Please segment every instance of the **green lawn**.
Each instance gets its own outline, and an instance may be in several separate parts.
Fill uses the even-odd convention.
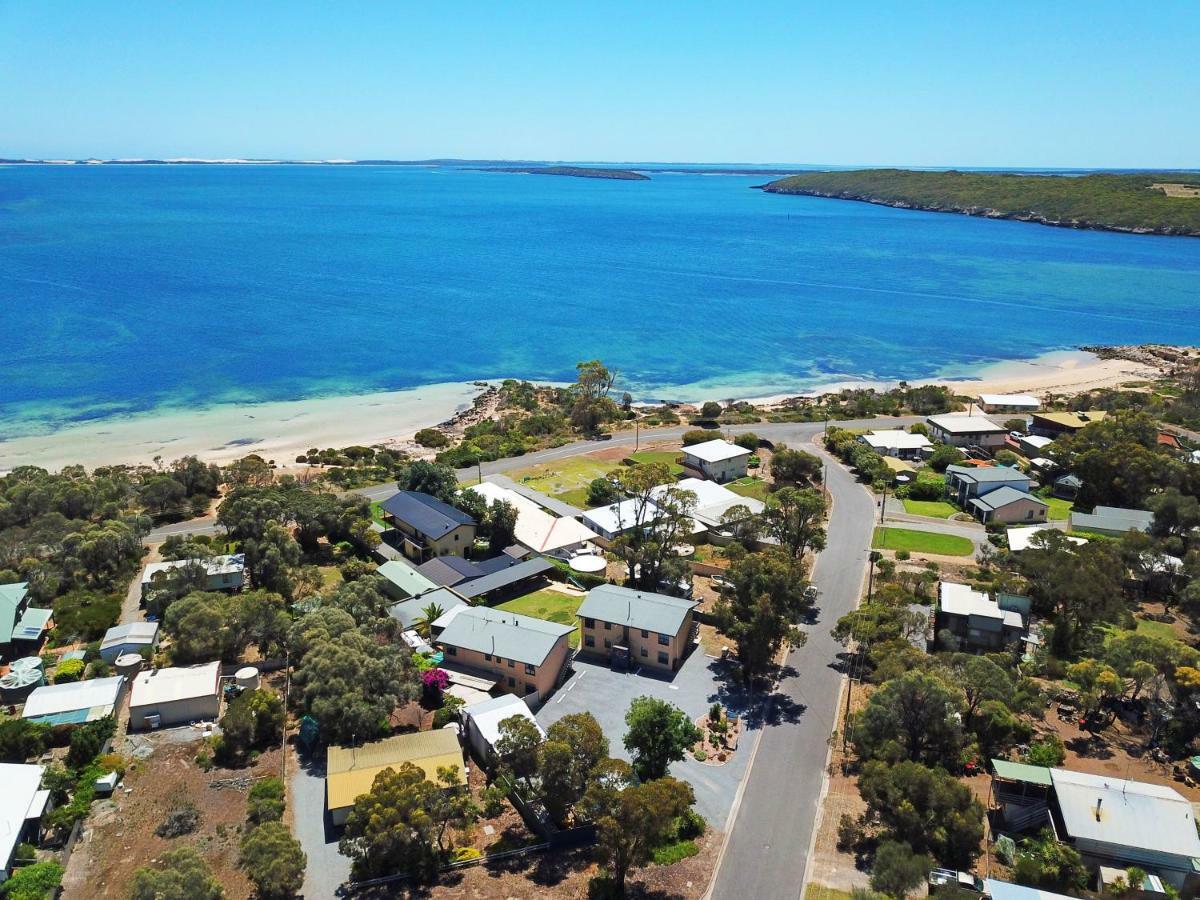
[[[1064,521],[1068,519],[1073,507],[1072,501],[1059,498],[1052,496],[1049,491],[1035,493],[1035,495],[1049,506],[1048,515],[1048,519],[1053,520]]]
[[[973,543],[966,538],[954,535],[948,535],[903,528],[885,527],[875,527],[872,547],[877,549],[902,550],[913,552],[952,556],[969,556],[973,551]]]
[[[737,494],[765,502],[770,493],[768,483],[759,478],[746,477],[727,484],[727,488]]]
[[[564,594],[557,591],[542,589],[499,605],[498,609],[562,624],[577,624],[576,613],[584,597]],[[578,648],[580,638],[578,626],[568,639],[572,648]]]
[[[584,508],[588,506],[586,499],[588,485],[595,479],[603,477],[617,467],[616,461],[601,460],[588,456],[581,456],[534,466],[511,473],[513,480],[567,503]]]
[[[677,476],[683,474],[683,467],[676,460],[681,455],[681,451],[641,451],[630,455],[635,462],[643,464],[654,463],[664,463],[668,465],[672,475]]]
[[[1159,638],[1178,639],[1178,635],[1173,627],[1168,623],[1150,620],[1138,619],[1136,629],[1137,633],[1146,635],[1150,637]]]
[[[370,511],[372,520],[381,525],[386,525],[383,518],[383,513],[380,500],[370,503]]]
[[[903,503],[907,514],[947,519],[958,513],[958,508],[946,501],[928,501],[904,499]]]

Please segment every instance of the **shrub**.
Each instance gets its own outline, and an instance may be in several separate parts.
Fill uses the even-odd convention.
[[[702,428],[686,431],[682,437],[682,445],[685,447],[705,442],[713,439],[713,432]]]
[[[200,815],[198,808],[189,801],[185,802],[171,810],[156,829],[155,834],[160,837],[169,839],[179,837],[193,832],[199,827]]]
[[[675,835],[678,840],[687,840],[697,838],[703,835],[707,829],[707,823],[703,816],[693,809],[690,809],[677,819],[675,825]]]
[[[57,665],[54,674],[54,683],[61,684],[71,683],[79,681],[85,669],[85,664],[83,660],[73,658],[62,662]]]
[[[907,550],[902,549],[895,552],[895,556],[896,560],[901,561],[907,560],[911,558],[911,553]]]
[[[652,858],[654,865],[669,866],[698,854],[700,850],[693,840],[682,840],[656,848],[653,852]]]
[[[848,814],[844,814],[840,817],[837,832],[837,850],[844,852],[854,852],[862,841],[864,834],[859,818]]]
[[[754,432],[746,432],[735,437],[733,443],[742,448],[753,452],[759,447],[759,438]]]
[[[1055,768],[1061,766],[1065,760],[1065,748],[1063,742],[1055,735],[1047,735],[1040,740],[1032,744],[1027,755],[1027,760],[1030,765],[1041,766],[1049,768]]]
[[[708,757],[706,752],[703,748],[699,748],[694,751],[693,756],[697,761],[702,762],[706,761]]]
[[[453,853],[453,862],[463,862],[482,858],[483,852],[473,847],[457,847]]]
[[[414,440],[423,447],[434,449],[440,449],[449,446],[450,440],[444,433],[435,428],[424,428],[415,433]]]
[[[56,861],[44,861],[16,869],[8,880],[0,888],[0,894],[7,900],[44,900],[56,896],[56,890],[60,885],[65,869]]]
[[[279,821],[282,817],[286,806],[284,785],[281,779],[274,777],[268,777],[256,782],[249,790],[247,808],[247,819],[253,824],[257,825],[272,821]]]
[[[4,718],[0,720],[0,762],[23,763],[29,758],[40,755],[47,749],[50,743],[51,727],[43,723],[34,723],[24,719]]]
[[[284,900],[296,896],[303,884],[306,862],[306,856],[299,843],[282,823],[271,822],[253,830],[243,838],[238,864],[256,888],[256,896],[261,900]]]

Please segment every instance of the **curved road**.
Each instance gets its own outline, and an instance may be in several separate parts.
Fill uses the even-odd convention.
[[[754,432],[764,439],[819,453],[827,462],[827,486],[832,502],[826,549],[818,557],[811,579],[820,592],[819,620],[808,627],[807,645],[787,654],[785,676],[776,687],[771,705],[798,711],[797,715],[769,717],[755,749],[751,767],[725,829],[728,835],[720,856],[709,895],[716,900],[733,897],[800,898],[823,787],[829,740],[835,722],[842,675],[835,666],[841,647],[829,633],[836,620],[857,605],[864,581],[877,507],[871,495],[836,461],[811,443],[825,426],[819,423],[759,424],[723,428],[722,433]],[[604,441],[579,441],[556,448],[483,464],[481,473],[486,476],[613,447],[634,447],[635,435],[622,433]],[[160,540],[168,534],[210,532],[218,528],[210,518],[158,528],[148,538]],[[922,420],[919,416],[830,423],[851,428],[904,426]],[[681,438],[686,426],[642,431],[641,443]],[[356,491],[374,501],[389,496],[396,488],[389,483]],[[459,470],[460,481],[474,479],[477,468]]]

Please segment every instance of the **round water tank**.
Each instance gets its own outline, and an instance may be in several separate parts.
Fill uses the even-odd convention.
[[[234,678],[235,682],[238,686],[248,690],[253,690],[258,688],[260,679],[260,674],[258,668],[251,666],[246,666],[241,668],[235,673]]]
[[[40,670],[27,668],[20,670],[14,669],[0,678],[0,696],[4,701],[9,703],[23,701],[37,687],[43,683],[44,678]]]
[[[39,672],[43,670],[43,663],[40,657],[36,656],[31,656],[14,660],[10,665],[10,669],[14,671],[37,671]]]
[[[115,659],[114,664],[117,674],[124,676],[128,676],[137,673],[141,669],[144,662],[143,658],[140,654],[134,653],[126,653],[119,656]]]

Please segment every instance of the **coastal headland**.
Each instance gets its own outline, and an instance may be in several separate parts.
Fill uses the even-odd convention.
[[[1031,222],[1059,227],[1169,236],[1200,236],[1200,200],[1191,189],[1200,179],[1195,173],[1160,173],[1063,175],[885,169],[813,172],[792,175],[757,187],[768,193],[802,195],[863,202],[898,208]]]
[[[383,445],[420,453],[412,438],[421,428],[434,427],[458,436],[465,426],[497,415],[495,387],[479,381],[431,385],[408,390],[252,404],[224,404],[205,409],[149,413],[72,425],[44,434],[18,436],[0,442],[0,474],[26,464],[54,470],[77,463],[89,468],[107,464],[167,461],[191,455],[222,464],[254,452],[283,466],[313,448]],[[1051,352],[1029,360],[998,361],[971,372],[947,373],[934,378],[909,380],[913,385],[934,384],[949,386],[958,394],[1003,393],[1070,394],[1152,380],[1169,372],[1183,352],[1160,344],[1129,347],[1103,347]],[[809,398],[846,389],[895,387],[899,381],[848,380],[800,392],[744,399],[763,408],[789,405],[798,396]],[[699,403],[707,399],[726,399],[734,394],[713,388],[707,396],[679,398],[679,403]]]

